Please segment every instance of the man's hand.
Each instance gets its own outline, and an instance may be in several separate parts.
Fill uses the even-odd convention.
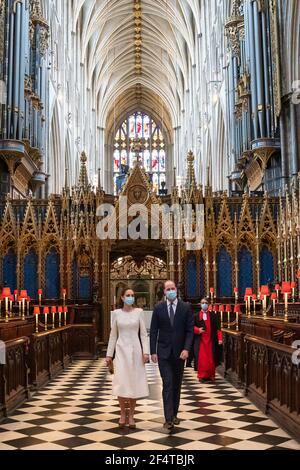
[[[205,332],[204,328],[199,328],[199,335],[204,334],[202,333],[206,333]]]
[[[158,358],[157,354],[155,354],[151,356],[151,359],[153,363],[157,364],[158,362]]]
[[[150,363],[149,362],[149,355],[148,354],[144,354],[143,356],[144,364]]]
[[[187,360],[189,356],[189,352],[186,350],[182,351],[182,352],[180,356],[180,359],[184,361],[185,361]]]
[[[112,364],[113,360],[112,361],[112,357],[106,357],[106,364],[107,366],[111,364]]]

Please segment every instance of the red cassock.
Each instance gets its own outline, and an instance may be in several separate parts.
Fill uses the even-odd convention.
[[[198,379],[215,379],[215,374],[216,366],[213,352],[212,329],[212,325],[210,317],[211,313],[207,311],[207,320],[203,323],[205,323],[205,331],[201,335],[201,341],[199,349],[198,358]],[[222,341],[222,332],[218,329],[217,334],[219,343],[223,342]],[[199,319],[201,323],[204,321],[203,318],[204,313],[202,310],[199,314]],[[194,329],[194,333],[199,336],[199,328],[195,326]]]

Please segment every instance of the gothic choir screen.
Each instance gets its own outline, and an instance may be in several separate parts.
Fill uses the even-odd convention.
[[[26,449],[39,450],[89,450],[168,451],[300,449],[300,3],[296,0],[122,0],[24,1],[0,0],[0,450]]]

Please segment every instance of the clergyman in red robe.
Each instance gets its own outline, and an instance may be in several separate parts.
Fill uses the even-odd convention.
[[[195,336],[194,345],[195,369],[198,373],[198,378],[201,383],[211,382],[215,381],[215,375],[216,367],[221,364],[222,356],[222,334],[219,319],[217,314],[213,312],[208,303],[207,299],[203,299],[201,302],[201,309],[200,313],[196,314],[194,318],[194,332]]]

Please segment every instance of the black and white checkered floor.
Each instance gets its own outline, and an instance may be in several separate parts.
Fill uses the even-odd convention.
[[[56,380],[47,387],[33,396],[33,398],[0,424],[0,450],[24,449],[29,450],[63,450],[67,449],[90,450],[156,450],[161,451],[171,449],[194,450],[262,450],[277,449],[300,450],[300,445],[261,412],[228,383],[219,377],[214,385],[203,385],[199,383],[193,370],[187,368],[183,385],[180,418],[183,420],[172,435],[166,435],[162,427],[163,422],[161,396],[161,383],[157,367],[152,365],[147,366],[151,394],[149,398],[138,402],[136,418],[137,430],[122,429],[118,428],[119,410],[117,401],[111,394],[111,378],[108,374],[103,360],[85,362],[76,362]]]

